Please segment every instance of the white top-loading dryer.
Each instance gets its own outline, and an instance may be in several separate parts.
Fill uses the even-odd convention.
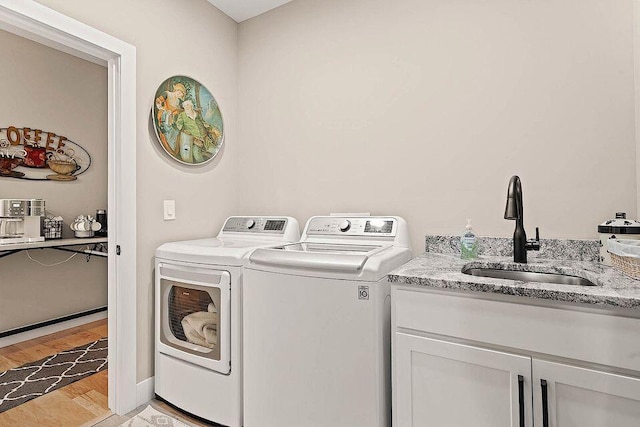
[[[257,248],[298,241],[300,234],[298,221],[290,217],[229,217],[216,238],[166,243],[156,250],[155,311],[156,315],[155,330],[155,392],[159,397],[176,406],[201,418],[231,427],[243,426],[242,409],[242,329],[241,325],[242,295],[242,268],[250,252]]]
[[[307,223],[300,242],[254,250],[245,269],[243,289],[244,383],[244,427],[386,427],[390,426],[390,292],[386,274],[412,258],[406,221],[398,217],[329,217],[312,217]]]

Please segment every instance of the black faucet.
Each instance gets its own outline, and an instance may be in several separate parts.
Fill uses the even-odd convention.
[[[512,176],[509,183],[507,195],[507,200],[504,217],[505,219],[517,221],[513,239],[514,251],[514,262],[521,263],[527,263],[527,251],[531,250],[540,251],[540,245],[539,230],[536,226],[536,236],[535,240],[527,240],[523,224],[523,212],[522,189],[520,178],[517,176]]]

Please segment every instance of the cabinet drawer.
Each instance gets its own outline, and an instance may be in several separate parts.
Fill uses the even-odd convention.
[[[640,371],[640,319],[553,307],[544,307],[493,300],[476,298],[471,294],[443,293],[392,287],[393,318],[394,330],[409,329],[501,346],[626,369]]]

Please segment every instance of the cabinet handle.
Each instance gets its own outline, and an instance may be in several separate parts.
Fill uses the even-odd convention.
[[[519,409],[519,427],[525,427],[525,419],[524,396],[524,378],[522,375],[518,375]]]
[[[547,381],[541,378],[542,407],[542,417],[543,427],[549,427],[548,414],[548,388]]]

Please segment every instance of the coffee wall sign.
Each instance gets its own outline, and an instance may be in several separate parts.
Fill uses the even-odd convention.
[[[61,135],[51,132],[25,127],[10,126],[6,128],[0,128],[0,177],[16,178],[31,180],[74,181],[77,177],[88,169],[91,163],[91,158],[88,152],[78,144]]]

